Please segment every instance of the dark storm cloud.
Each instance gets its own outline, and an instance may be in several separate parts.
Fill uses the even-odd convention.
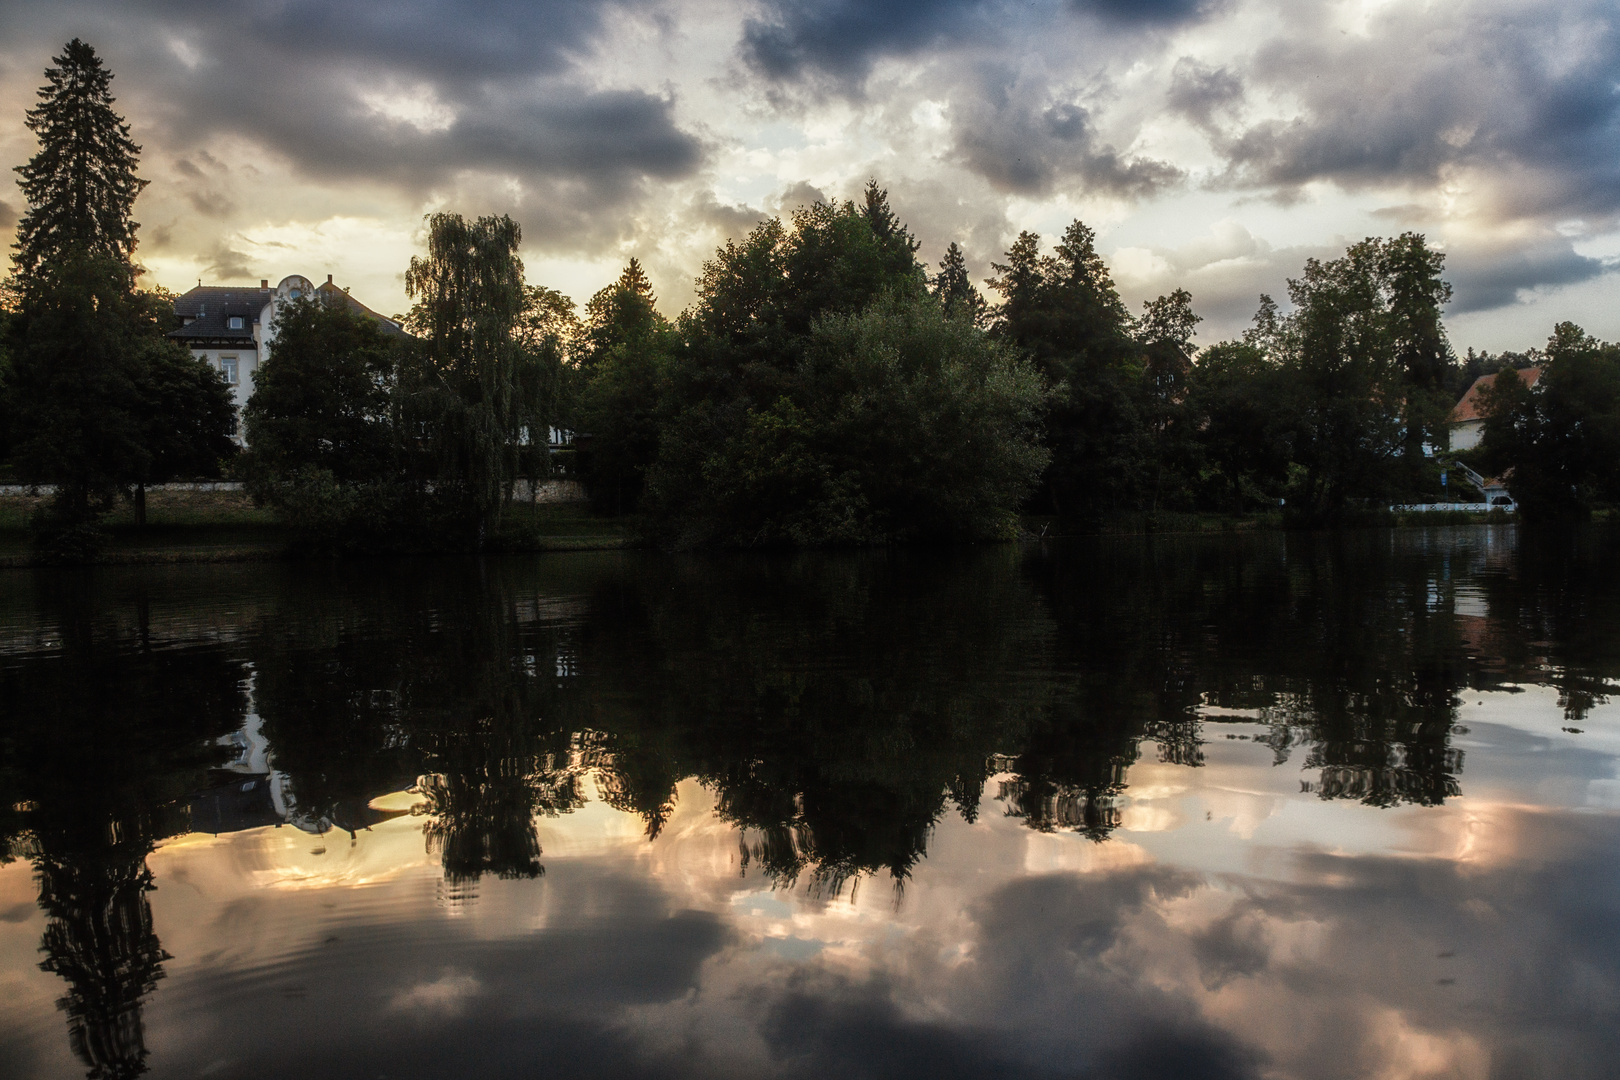
[[[1010,76],[988,73],[976,92],[964,94],[951,104],[950,115],[954,131],[956,155],[962,163],[1000,190],[1028,195],[1044,194],[1074,178],[1090,190],[1131,197],[1148,196],[1181,179],[1182,171],[1167,163],[1145,158],[1127,158],[1097,139],[1087,108],[1072,101],[1050,100],[1043,87],[1021,84]]]
[[[886,4],[863,3],[859,0],[769,0],[764,17],[746,21],[741,46],[742,56],[752,69],[774,81],[795,81],[811,76],[827,78],[847,92],[857,92],[875,63],[884,58],[908,57],[934,50],[996,43],[1033,24],[1061,17],[1060,12],[1093,17],[1113,27],[1153,26],[1180,23],[1200,16],[1210,5],[1199,0],[1073,0],[1058,6],[1018,4],[999,0],[901,0]]]
[[[1167,98],[1170,107],[1202,127],[1210,127],[1218,115],[1233,108],[1242,101],[1244,94],[1241,79],[1225,67],[1211,68],[1189,57],[1181,57],[1173,67],[1171,85]]]
[[[611,8],[639,6],[568,0],[533,3],[436,0],[381,5],[356,0],[216,3],[197,0],[147,0],[120,6],[36,7],[26,20],[43,62],[64,34],[82,33],[100,48],[119,78],[115,86],[145,140],[178,151],[207,151],[237,138],[262,144],[314,179],[388,183],[419,196],[473,174],[514,179],[536,207],[525,215],[530,235],[559,240],[580,233],[589,217],[634,199],[648,181],[688,176],[702,162],[703,146],[675,122],[672,99],[635,90],[602,89],[583,67]],[[229,212],[229,203],[197,169],[194,152],[177,169],[197,212],[213,215]],[[14,45],[11,60],[25,59]]]
[[[1532,6],[1492,1],[1441,8],[1394,5],[1371,24],[1365,39],[1311,31],[1284,35],[1258,49],[1244,81],[1298,97],[1303,109],[1294,119],[1268,119],[1233,129],[1215,143],[1229,164],[1228,184],[1290,189],[1314,180],[1330,180],[1348,188],[1404,182],[1424,187],[1438,183],[1452,166],[1473,167],[1493,188],[1500,216],[1613,215],[1620,210],[1620,17],[1609,3]]]
[[[1614,269],[1601,260],[1580,255],[1563,238],[1552,238],[1506,250],[1459,250],[1448,252],[1446,275],[1454,286],[1454,300],[1448,311],[1453,314],[1490,309],[1514,303],[1527,291],[1542,287],[1573,284],[1596,277]]]
[[[822,0],[818,3],[795,3],[775,0],[764,19],[749,19],[744,26],[742,49],[745,60],[758,72],[777,80],[797,79],[814,72],[857,86],[880,58],[907,55],[993,27],[987,11],[994,6],[981,0],[904,0],[882,5],[853,0]]]
[[[253,265],[248,255],[233,249],[228,242],[220,242],[202,256],[205,262],[205,272],[212,278],[227,281],[253,278]]]
[[[1128,24],[1172,24],[1184,22],[1198,17],[1215,5],[1205,0],[1073,0],[1072,7],[1077,11]]]

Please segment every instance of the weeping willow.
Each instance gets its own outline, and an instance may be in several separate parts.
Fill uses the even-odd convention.
[[[517,477],[537,478],[545,474],[548,407],[559,359],[555,341],[528,333],[535,290],[525,287],[523,263],[518,253],[522,230],[509,216],[480,217],[472,222],[453,212],[429,215],[428,255],[411,259],[404,284],[413,303],[406,326],[419,338],[418,357],[401,396],[403,425],[427,469],[435,496],[476,528],[482,542],[510,498]]]

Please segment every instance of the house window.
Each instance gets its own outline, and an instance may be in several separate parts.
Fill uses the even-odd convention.
[[[226,382],[232,385],[238,384],[238,359],[234,356],[220,356],[220,370]]]
[[[244,324],[244,320],[242,316],[231,316],[228,320],[228,328],[234,330],[239,330],[243,328]]]

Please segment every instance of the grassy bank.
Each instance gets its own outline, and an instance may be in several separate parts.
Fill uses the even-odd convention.
[[[1100,521],[1079,523],[1064,520],[1048,515],[1025,515],[1021,522],[1024,537],[1050,537],[1083,535],[1220,534],[1308,527],[1288,520],[1280,509],[1267,512],[1241,515],[1210,512],[1128,512],[1111,515]],[[1368,511],[1340,524],[1337,528],[1392,528],[1511,524],[1518,520],[1515,515],[1505,512],[1471,513],[1466,511],[1396,512],[1381,509]]]
[[[98,563],[107,564],[276,560],[286,556],[289,535],[268,509],[256,507],[246,495],[234,492],[182,492],[152,491],[147,496],[147,525],[137,527],[132,506],[121,505],[104,519],[110,540]],[[593,517],[585,504],[514,504],[498,533],[503,551],[550,551],[595,550],[625,546],[627,535],[621,522]],[[30,543],[29,520],[44,498],[21,496],[0,497],[0,568],[34,566]]]
[[[1284,528],[1284,521],[1279,511],[1258,514],[1238,515],[1209,512],[1161,512],[1127,512],[1110,515],[1101,521],[1081,523],[1066,520],[1050,515],[1025,515],[1022,520],[1023,535],[1034,538],[1082,535],[1142,535],[1155,533],[1198,534],[1234,533]]]

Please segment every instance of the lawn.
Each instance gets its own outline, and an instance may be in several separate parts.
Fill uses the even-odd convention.
[[[255,507],[247,495],[237,492],[149,491],[147,498],[147,525],[137,527],[132,506],[123,502],[104,519],[112,536],[102,562],[230,561],[280,558],[287,547],[287,535],[268,508]],[[621,547],[628,541],[622,521],[595,517],[585,503],[515,504],[510,507],[501,532],[511,539],[508,549],[528,551],[584,550]],[[30,561],[29,520],[43,497],[0,496],[0,566],[26,566]]]

